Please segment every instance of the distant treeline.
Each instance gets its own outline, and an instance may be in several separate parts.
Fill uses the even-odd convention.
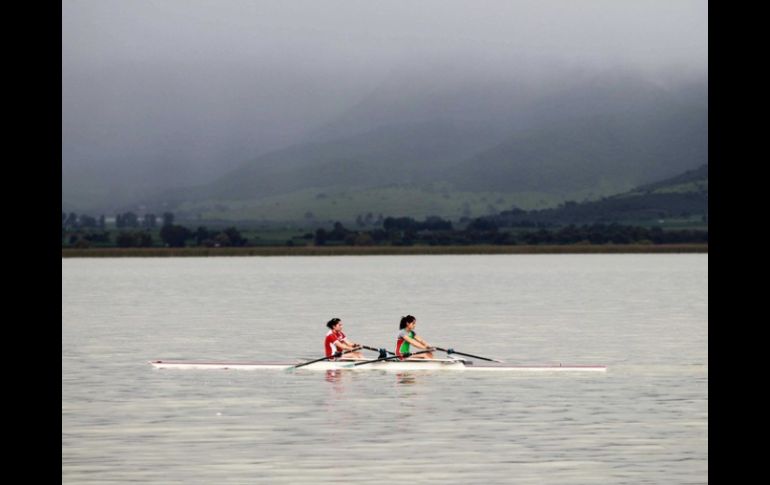
[[[162,225],[158,231],[157,216],[153,214],[146,214],[141,218],[132,212],[117,214],[115,218],[115,232],[107,230],[106,218],[102,214],[98,219],[88,215],[67,214],[62,211],[62,246],[85,248],[93,246],[130,248],[135,247],[183,247],[187,246],[212,247],[234,247],[245,246],[248,242],[234,226],[221,230],[212,230],[202,227],[192,230],[182,225],[174,224],[174,213],[167,212],[162,215]]]
[[[601,245],[581,244],[559,245],[475,245],[453,246],[351,246],[344,245],[330,246],[307,245],[303,246],[276,246],[215,248],[199,247],[167,248],[158,247],[144,248],[62,248],[61,254],[62,258],[75,257],[198,257],[221,256],[333,256],[356,255],[418,255],[523,254],[617,254],[640,253],[708,253],[708,244],[671,244],[653,245],[645,244]]]
[[[398,246],[527,245],[618,244],[655,244],[708,243],[708,230],[664,230],[659,227],[652,228],[614,223],[610,224],[571,225],[560,227],[511,228],[502,227],[491,217],[473,219],[462,228],[454,228],[452,222],[434,216],[421,221],[406,217],[383,219],[382,229],[364,230],[350,230],[337,221],[331,229],[319,228],[313,232],[286,240],[282,245],[293,246]],[[98,226],[64,224],[66,218],[63,214],[62,247],[88,248],[93,247],[240,247],[265,246],[264,242],[249,241],[237,227],[230,227],[220,230],[210,230],[202,226],[194,230],[182,225],[174,224],[172,214],[166,213],[163,218],[164,225],[158,230],[148,227],[125,226],[113,232]]]
[[[146,229],[136,230],[121,230],[115,231],[81,228],[73,230],[62,230],[62,247],[75,247],[79,248],[100,247],[136,248],[147,247],[184,247],[188,246],[207,247],[243,247],[248,245],[248,239],[243,237],[240,231],[236,227],[231,227],[221,230],[209,230],[204,227],[198,227],[195,231],[183,226],[170,224],[162,227],[157,232]]]
[[[653,244],[708,243],[708,230],[664,230],[659,227],[650,228],[617,224],[570,225],[562,228],[511,231],[502,229],[489,218],[476,218],[463,229],[453,229],[450,221],[444,221],[435,217],[422,223],[409,218],[386,218],[382,229],[367,231],[354,231],[346,229],[340,222],[336,223],[333,230],[317,229],[313,240],[315,245],[337,244],[356,245],[465,245],[484,244],[507,245],[573,244]]]

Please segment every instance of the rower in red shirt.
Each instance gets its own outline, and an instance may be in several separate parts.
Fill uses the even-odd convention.
[[[339,318],[333,318],[327,322],[326,326],[330,329],[326,336],[324,344],[326,355],[330,359],[333,357],[340,358],[342,352],[350,350],[356,350],[362,347],[357,343],[347,340],[345,335],[342,331],[343,324]],[[344,354],[343,359],[364,359],[364,357],[360,352],[355,351]]]

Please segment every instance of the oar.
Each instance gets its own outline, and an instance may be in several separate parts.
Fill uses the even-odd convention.
[[[302,367],[307,365],[326,360],[336,357],[333,355],[330,357],[324,357],[299,364],[288,368],[287,370],[290,370]],[[359,350],[361,349],[359,348],[355,348],[353,349],[344,351],[339,355],[342,355]]]
[[[350,368],[353,367],[367,364],[376,362],[387,361],[397,359],[401,356],[395,355],[383,358],[374,359],[367,361],[359,362],[345,365],[344,367]],[[435,349],[427,349],[422,351],[411,353],[410,356],[413,355],[423,354],[424,353],[431,352]]]
[[[470,354],[463,353],[450,348],[451,349],[446,349],[438,347],[435,347],[436,350],[442,351],[448,354],[456,354],[477,359],[494,362],[503,363],[503,361],[498,360],[474,355]]]
[[[364,349],[382,353],[381,350],[385,350],[386,353],[392,355],[396,355],[395,353],[388,351],[384,349],[375,348],[363,345],[361,347]]]

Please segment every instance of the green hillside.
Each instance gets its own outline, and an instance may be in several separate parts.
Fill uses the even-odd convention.
[[[352,222],[371,213],[373,217],[384,216],[423,218],[433,216],[456,220],[466,217],[471,218],[494,214],[511,207],[523,207],[529,209],[540,209],[557,205],[567,199],[550,194],[534,192],[505,193],[491,192],[463,192],[452,190],[448,184],[432,184],[425,186],[393,186],[367,189],[333,188],[320,188],[306,189],[284,194],[247,200],[208,199],[196,202],[185,202],[179,205],[175,211],[179,218],[186,220],[257,221],[293,221],[311,225],[333,221]],[[608,193],[573,192],[566,196],[582,200],[590,196],[608,195]]]
[[[694,170],[688,171],[680,175],[658,182],[644,185],[628,193],[627,196],[632,196],[646,194],[685,193],[689,193],[708,192],[708,163]]]
[[[639,187],[627,192],[593,201],[580,203],[574,202],[567,202],[556,208],[529,211],[521,209],[501,212],[499,215],[488,218],[501,226],[563,225],[570,224],[615,223],[634,224],[674,222],[684,225],[707,225],[708,217],[708,164],[699,168],[665,180]]]

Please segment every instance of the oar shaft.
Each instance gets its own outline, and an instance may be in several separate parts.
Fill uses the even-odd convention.
[[[291,368],[295,369],[311,364],[329,359],[331,357],[325,357],[303,363],[294,366]]]
[[[360,345],[359,343],[359,348],[347,350],[342,352],[341,356],[342,355],[359,350],[361,348],[378,352],[380,351],[380,349],[372,347],[365,345]],[[327,360],[335,357],[324,357],[308,362],[302,363],[293,367],[294,369],[308,365],[314,363],[322,361]],[[396,355],[394,353],[386,350],[386,352],[392,355]]]
[[[457,351],[453,349],[446,349],[438,347],[435,347],[436,350],[442,351],[447,353],[452,355],[452,353],[464,356],[492,362],[501,362],[500,360],[494,359],[478,356]]]
[[[293,366],[294,369],[318,362],[334,358],[334,356],[330,356],[332,357],[323,357],[318,359],[303,363]],[[359,350],[357,349],[350,349],[352,350],[347,350],[341,353],[341,355],[342,355]]]
[[[371,346],[362,345],[361,347],[364,349],[370,350],[372,351],[379,352],[380,350],[379,348],[369,347]],[[387,353],[392,355],[396,355],[394,353],[386,350]]]

